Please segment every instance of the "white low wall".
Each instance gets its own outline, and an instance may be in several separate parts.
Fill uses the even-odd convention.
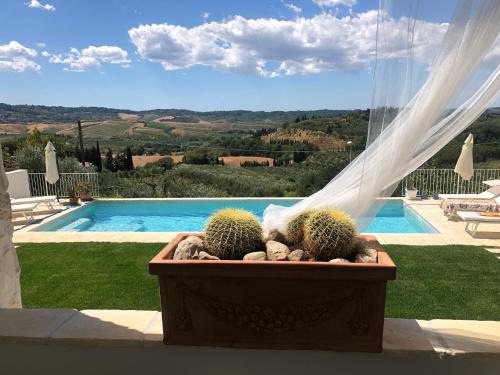
[[[8,192],[11,198],[27,198],[31,196],[30,191],[29,184],[28,171],[24,169],[12,171],[6,173],[9,183]]]

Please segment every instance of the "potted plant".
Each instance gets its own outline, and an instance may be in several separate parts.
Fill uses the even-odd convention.
[[[86,181],[79,181],[76,185],[75,191],[79,194],[81,201],[88,201],[92,200],[92,198],[90,194],[91,192],[91,188],[90,184]]]
[[[69,204],[72,205],[79,205],[79,199],[76,194],[75,190],[73,186],[71,186],[68,188],[68,192]]]
[[[396,267],[386,252],[373,236],[355,236],[355,227],[351,219],[335,210],[316,210],[305,213],[290,222],[285,235],[274,233],[267,242],[263,240],[262,229],[254,215],[240,210],[222,210],[210,218],[203,234],[181,233],[149,262],[150,273],[159,277],[164,337],[164,343],[171,345],[198,345],[253,348],[298,349],[377,352],[382,350],[386,282],[395,278]]]
[[[410,175],[406,178],[406,182],[405,195],[407,199],[413,200],[417,199],[418,190],[416,187],[416,181],[414,175]]]

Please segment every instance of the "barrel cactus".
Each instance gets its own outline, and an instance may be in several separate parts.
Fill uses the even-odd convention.
[[[321,260],[328,260],[336,258],[348,258],[351,254],[353,250],[353,240],[356,233],[356,227],[354,222],[351,217],[344,212],[332,209],[321,209],[311,212],[304,224],[304,245],[314,258]]]
[[[286,241],[292,244],[297,245],[302,244],[304,236],[304,225],[311,213],[311,211],[305,211],[297,216],[288,223],[286,229]]]
[[[209,253],[223,259],[241,259],[248,253],[261,250],[263,243],[263,233],[262,228],[256,217],[252,213],[238,209],[222,209],[210,217],[206,226],[204,242],[205,246]]]

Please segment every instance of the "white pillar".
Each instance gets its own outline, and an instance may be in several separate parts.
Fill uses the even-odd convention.
[[[0,144],[0,308],[22,308],[20,285],[20,267],[15,249],[12,240],[13,233],[12,216],[9,193],[7,192],[8,186],[8,180],[4,170],[3,157]]]

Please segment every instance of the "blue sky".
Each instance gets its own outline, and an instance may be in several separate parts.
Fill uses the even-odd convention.
[[[371,69],[377,2],[372,0],[254,0],[250,1],[220,0],[147,1],[133,0],[80,1],[74,0],[3,0],[0,6],[0,102],[15,104],[34,104],[76,106],[102,106],[133,109],[184,108],[196,110],[228,110],[232,109],[275,110],[348,109],[369,107],[371,91]],[[437,2],[424,2],[421,12],[429,22],[442,22],[448,18],[453,0]]]

